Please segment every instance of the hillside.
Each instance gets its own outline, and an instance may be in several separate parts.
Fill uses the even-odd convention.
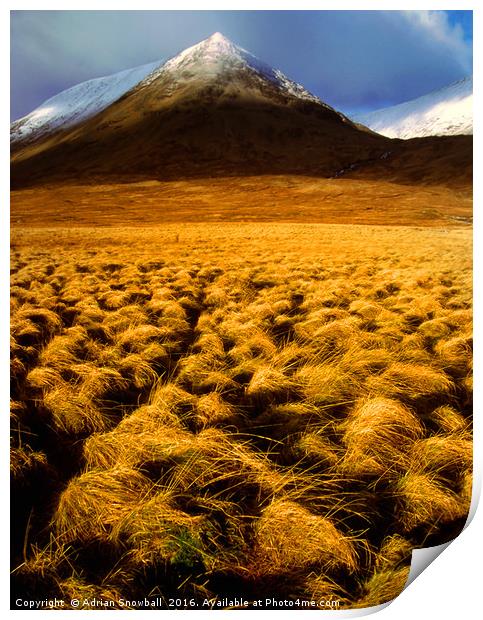
[[[469,135],[473,133],[473,82],[472,77],[468,77],[452,84],[412,100],[391,107],[378,110],[354,118],[374,131],[391,138],[409,139],[419,137],[457,135]]]

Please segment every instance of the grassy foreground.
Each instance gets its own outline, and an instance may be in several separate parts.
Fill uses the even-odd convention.
[[[456,536],[464,524],[471,497],[471,231],[462,229],[302,224],[172,224],[147,228],[12,229],[12,386],[13,596],[25,599],[80,599],[82,606],[126,607],[122,601],[158,600],[163,607],[202,605],[238,606],[269,598],[308,601],[345,608],[375,605],[396,597],[406,582],[412,548],[441,543]]]

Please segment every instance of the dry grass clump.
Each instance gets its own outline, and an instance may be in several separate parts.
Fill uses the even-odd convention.
[[[253,358],[262,358],[269,361],[276,353],[277,348],[271,337],[263,331],[250,325],[245,325],[236,323],[230,325],[228,330],[226,325],[221,326],[220,333],[231,342],[237,343],[228,351],[228,357],[234,364],[238,364]]]
[[[206,332],[201,334],[192,347],[192,351],[195,353],[199,353],[222,359],[225,355],[223,341],[220,336],[215,333]]]
[[[196,396],[185,390],[181,387],[172,383],[165,384],[157,384],[150,394],[149,403],[164,413],[170,415],[174,416],[183,422],[187,422],[192,416],[197,400]]]
[[[258,402],[269,402],[273,400],[288,400],[291,393],[298,385],[295,381],[285,374],[284,370],[270,365],[259,365],[256,369],[250,380],[246,389],[246,395]]]
[[[137,409],[129,415],[125,416],[115,429],[107,433],[99,433],[91,435],[85,442],[83,451],[85,462],[89,468],[109,468],[118,465],[142,468],[148,465],[152,469],[155,465],[160,475],[163,467],[168,468],[184,457],[190,449],[194,440],[193,436],[183,428],[179,419],[173,412],[168,409],[152,405],[146,405]]]
[[[37,366],[28,373],[26,377],[26,382],[29,387],[35,390],[50,390],[60,383],[62,383],[62,376],[60,372],[50,367]]]
[[[252,428],[255,433],[268,438],[276,442],[282,441],[288,445],[283,450],[279,447],[283,456],[292,456],[290,451],[293,444],[306,429],[312,424],[326,428],[333,422],[324,410],[320,409],[315,406],[303,401],[295,401],[297,402],[272,403],[266,407],[262,413],[253,419]]]
[[[414,547],[409,540],[398,534],[394,534],[386,537],[382,542],[381,546],[377,553],[372,574],[361,584],[361,592],[353,605],[356,609],[374,606],[393,600],[401,593],[405,586],[409,576],[411,556]]]
[[[388,536],[383,540],[375,561],[375,567],[377,570],[395,568],[402,564],[409,564],[411,559],[413,546],[409,540],[398,534],[394,534],[389,536]]]
[[[293,380],[299,384],[301,392],[308,402],[320,406],[334,405],[340,403],[345,403],[352,400],[359,387],[359,381],[357,376],[343,370],[339,362],[328,361],[318,364],[307,364],[300,367],[293,375]]]
[[[186,454],[187,458],[174,469],[168,483],[171,488],[175,488],[180,492],[211,492],[221,499],[229,500],[245,498],[249,503],[274,494],[290,483],[291,475],[286,477],[273,467],[266,455],[255,452],[241,442],[234,440],[230,434],[215,428],[208,428],[196,435],[195,442]]]
[[[332,579],[329,579],[325,574],[319,575],[310,572],[306,580],[306,588],[305,592],[306,598],[310,601],[316,601],[325,605],[319,609],[346,609],[352,606],[351,594],[342,586]]]
[[[449,405],[443,405],[435,409],[426,416],[425,421],[429,426],[430,424],[436,432],[453,434],[464,433],[465,431],[469,431],[469,421],[464,416]]]
[[[336,466],[340,458],[340,453],[336,445],[319,433],[307,432],[302,435],[296,442],[292,450],[295,459],[304,461],[314,466],[328,470]]]
[[[374,572],[372,576],[363,584],[361,597],[351,606],[354,608],[366,608],[382,604],[394,600],[403,591],[409,577],[410,566],[406,566],[391,570],[384,569]]]
[[[163,339],[164,335],[163,331],[152,325],[140,325],[138,326],[130,327],[122,332],[118,340],[119,344],[127,351],[135,353],[143,350],[148,343],[155,342]]]
[[[58,316],[53,312],[45,308],[26,307],[22,306],[18,312],[16,312],[11,325],[11,333],[21,344],[39,344],[47,342],[53,335],[61,329],[62,325]]]
[[[49,366],[61,370],[68,368],[80,358],[85,350],[87,344],[88,336],[84,327],[80,326],[75,326],[64,330],[62,334],[56,335],[43,349],[40,355],[40,361],[42,365]]]
[[[372,377],[368,380],[368,388],[376,392],[389,396],[395,396],[408,401],[413,401],[425,397],[437,396],[441,397],[450,393],[454,389],[454,385],[451,379],[443,372],[425,365],[416,364],[400,363],[397,362],[392,364],[380,375]]]
[[[119,364],[119,368],[120,374],[124,377],[137,389],[146,389],[151,387],[155,384],[159,377],[158,374],[150,362],[145,359],[142,355],[133,353],[128,355],[121,360]]]
[[[416,441],[411,451],[411,458],[409,470],[418,473],[426,473],[448,485],[457,483],[472,466],[472,459],[473,449],[472,442],[467,438],[455,436],[435,436]]]
[[[254,557],[254,565],[253,570],[260,574],[276,573],[318,566],[326,573],[340,568],[350,573],[357,568],[357,556],[353,540],[338,529],[330,519],[310,513],[307,509],[295,502],[280,499],[273,502],[263,510],[261,517],[256,523]]]
[[[138,471],[128,467],[119,466],[111,469],[101,470],[94,469],[72,479],[60,496],[58,504],[53,517],[53,526],[56,534],[63,543],[80,542],[88,543],[97,540],[106,540],[115,525],[126,515],[131,513],[142,498],[149,494],[151,487],[150,481]]]
[[[93,401],[91,396],[80,391],[73,385],[64,382],[59,384],[45,393],[43,403],[50,414],[53,428],[59,433],[69,435],[76,435],[107,430],[110,425],[111,420],[105,416],[99,408]]]
[[[121,333],[126,330],[132,329],[137,326],[141,326],[147,323],[147,314],[140,306],[133,304],[129,304],[114,312],[107,313],[103,321],[103,325],[109,329],[115,334]]]
[[[42,475],[48,475],[51,468],[48,463],[46,453],[33,451],[30,447],[12,447],[10,454],[10,470],[12,482],[19,486],[27,486],[31,484],[32,480],[38,479]]]
[[[59,582],[59,587],[60,595],[65,601],[64,609],[81,609],[85,610],[98,609],[125,609],[119,602],[123,597],[120,591],[110,586],[91,584],[75,575]],[[74,598],[79,600],[79,605],[73,606],[71,602]]]
[[[438,361],[444,370],[452,376],[458,378],[465,377],[471,373],[472,365],[472,337],[467,335],[460,335],[444,340],[440,340],[435,347],[435,351],[438,356]]]
[[[322,356],[325,353],[329,354],[346,351],[353,343],[355,338],[360,338],[359,324],[357,320],[351,317],[332,321],[315,330],[313,334],[314,343]]]
[[[225,366],[216,355],[209,353],[198,353],[184,357],[180,362],[178,366],[179,370],[177,380],[179,384],[190,389],[194,392],[198,392],[206,381],[209,380],[211,374],[223,370]],[[225,380],[229,381],[228,376]]]
[[[190,515],[177,508],[170,492],[162,491],[147,500],[139,503],[117,521],[111,532],[111,537],[114,542],[126,546],[131,549],[130,557],[139,565],[149,565],[155,562],[163,561],[173,564],[190,561],[194,563],[200,560],[203,545],[200,534],[207,517],[201,515],[197,516]]]
[[[128,387],[129,383],[117,370],[107,367],[99,367],[92,363],[83,363],[71,366],[70,370],[80,394],[84,394],[88,395],[93,399],[102,399],[106,394],[125,391]]]
[[[394,490],[397,501],[397,508],[398,524],[402,531],[408,533],[418,527],[423,527],[429,532],[433,532],[442,526],[466,517],[469,510],[469,503],[468,498],[454,492],[439,482],[435,476],[422,473],[414,473],[410,472],[398,481]]]
[[[341,464],[343,470],[355,476],[394,476],[397,472],[404,471],[408,466],[410,452],[413,448],[415,441],[421,438],[423,434],[423,429],[419,420],[412,412],[397,401],[380,397],[364,399],[357,404],[341,427],[343,431],[343,442],[347,449]]]
[[[447,320],[441,318],[437,318],[431,320],[425,321],[418,326],[418,332],[422,334],[427,340],[431,345],[433,345],[442,338],[448,336],[451,332],[451,328],[448,324]]]
[[[381,346],[381,342],[375,338],[374,348],[368,348],[355,344],[344,354],[340,360],[340,365],[346,372],[350,372],[357,376],[362,380],[373,374],[377,374],[384,370],[393,362],[394,356],[393,352]]]
[[[198,428],[201,429],[213,426],[232,424],[237,418],[237,411],[233,406],[224,400],[220,393],[216,392],[215,391],[201,396],[196,403],[196,420]]]

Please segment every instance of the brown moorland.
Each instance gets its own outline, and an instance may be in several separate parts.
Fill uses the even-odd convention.
[[[11,274],[11,396],[13,524],[13,596],[36,599],[77,597],[85,610],[95,598],[107,608],[125,608],[121,600],[158,600],[167,608],[170,597],[229,607],[228,599],[285,598],[340,608],[372,606],[397,597],[407,578],[412,548],[448,541],[463,528],[471,498],[471,232],[461,219],[470,217],[468,197],[440,187],[405,188],[398,213],[384,183],[377,186],[384,197],[379,208],[376,190],[356,180],[284,180],[288,194],[276,193],[278,177],[116,187],[51,187],[12,193]],[[290,200],[298,196],[312,213],[330,223],[347,208],[338,188],[345,187],[354,219],[364,212],[365,225],[260,221],[277,217],[274,202],[282,202],[287,219],[298,215]],[[406,220],[420,212],[419,226],[372,226],[368,214],[372,201],[374,222]],[[435,217],[424,216],[418,200],[425,194],[429,210],[438,196],[443,203]],[[218,213],[227,219],[256,217],[257,221],[209,222]],[[247,202],[252,187],[253,208],[242,209],[241,181]]]
[[[362,174],[370,174],[367,168],[359,172],[355,171],[334,179],[292,175],[246,176],[220,177],[164,181],[148,180],[130,183],[115,183],[106,179],[102,183],[74,184],[45,184],[37,187],[14,190],[11,194],[11,225],[30,226],[134,226],[157,225],[170,222],[310,222],[328,223],[436,226],[451,227],[455,225],[466,225],[472,221],[472,199],[471,186],[462,177],[448,176],[447,185],[429,183],[415,185],[382,180],[359,178]]]

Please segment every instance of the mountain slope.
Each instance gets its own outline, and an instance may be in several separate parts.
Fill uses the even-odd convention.
[[[400,138],[405,139],[429,136],[460,135],[469,135],[473,133],[472,105],[473,101],[473,79],[469,77],[443,88],[413,100],[394,106],[356,117],[355,120],[365,125],[374,131],[391,138]]]
[[[310,172],[327,176],[358,159],[376,156],[385,149],[385,139],[359,129],[347,118],[309,93],[301,86],[217,33],[208,39],[184,51],[153,70],[116,100],[89,117],[81,116],[66,123],[52,124],[48,132],[30,134],[30,139],[12,142],[12,183],[19,185],[69,179],[84,181],[108,177],[123,181],[134,178],[170,178],[227,174]]]
[[[55,132],[60,129],[66,129],[92,117],[118,99],[159,66],[158,62],[148,64],[104,77],[93,79],[76,85],[50,98],[29,114],[11,123],[11,145],[16,145],[34,140]]]

